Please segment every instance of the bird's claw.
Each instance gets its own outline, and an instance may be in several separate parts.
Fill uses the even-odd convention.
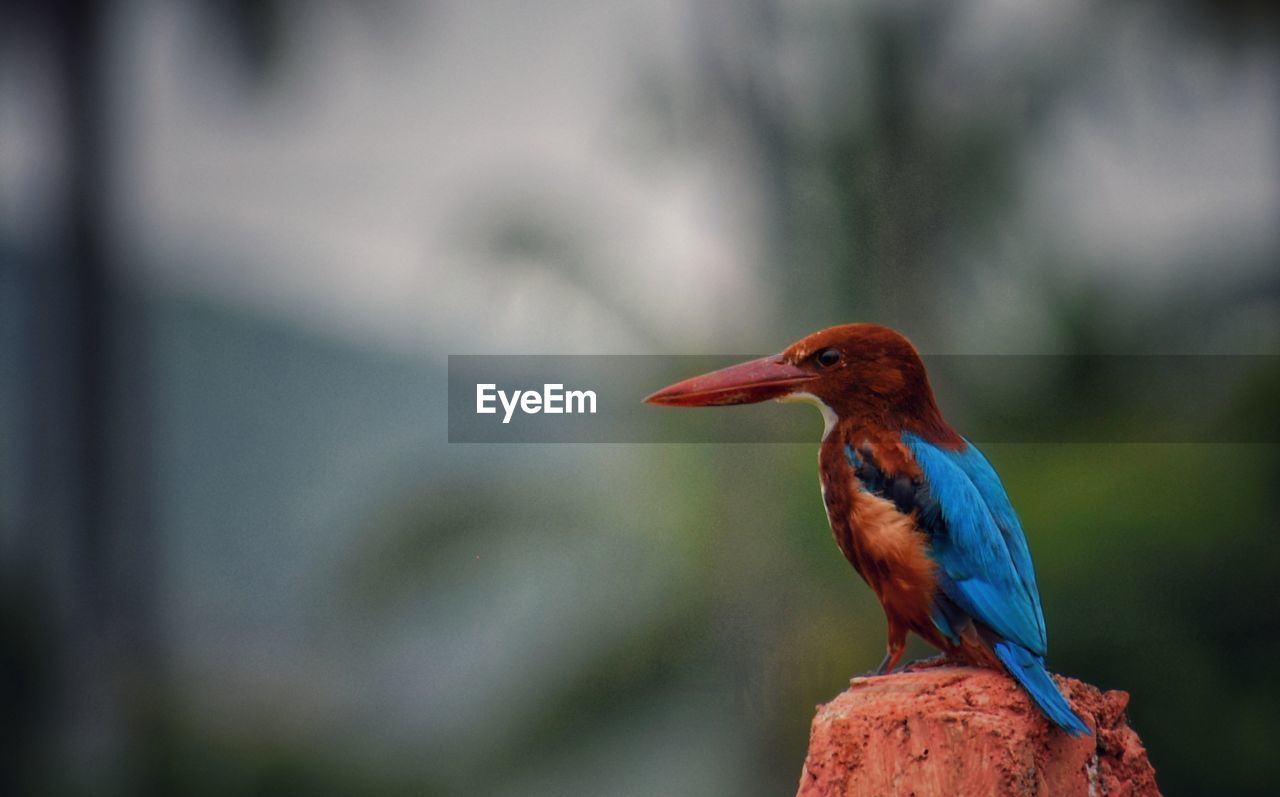
[[[944,652],[932,656],[916,660],[906,665],[903,669],[913,671],[918,670],[960,665],[962,661]]]

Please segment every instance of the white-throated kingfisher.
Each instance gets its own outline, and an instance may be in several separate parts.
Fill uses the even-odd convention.
[[[755,360],[676,383],[647,397],[646,402],[670,406],[712,406],[746,404],[773,399],[814,402],[826,421],[819,456],[822,493],[830,525],[840,550],[879,598],[888,620],[888,650],[879,672],[891,672],[901,659],[909,630],[958,660],[1008,670],[1052,722],[1072,735],[1091,733],[1056,687],[1045,668],[1046,632],[1034,571],[1023,529],[997,474],[980,451],[950,427],[939,411],[922,361],[912,344],[895,330],[872,324],[851,324],[826,329],[803,338],[778,355]]]

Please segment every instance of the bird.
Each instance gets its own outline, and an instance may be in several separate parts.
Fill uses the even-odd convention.
[[[677,382],[646,397],[649,404],[680,407],[738,405],[774,400],[813,403],[820,409],[825,424],[819,452],[820,485],[829,523],[839,549],[879,599],[887,619],[887,652],[875,675],[889,674],[900,664],[909,631],[941,650],[945,659],[1008,671],[1052,723],[1074,737],[1093,733],[1055,685],[1046,668],[1047,634],[1035,573],[1024,530],[998,474],[979,449],[950,426],[939,409],[920,354],[904,335],[884,325],[857,323],[831,327],[802,338],[777,355],[757,359]]]

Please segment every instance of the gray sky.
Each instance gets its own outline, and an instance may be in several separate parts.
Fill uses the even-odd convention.
[[[488,259],[475,222],[510,207],[545,215],[581,238],[583,266],[624,283],[626,296],[650,323],[679,323],[694,342],[714,328],[727,294],[752,303],[750,226],[715,160],[662,163],[627,155],[627,137],[639,121],[627,101],[634,62],[627,52],[664,61],[681,57],[672,34],[682,27],[679,3],[625,7],[584,2],[545,4],[440,3],[428,14],[406,8],[394,34],[375,30],[343,9],[330,9],[304,20],[304,42],[277,92],[246,103],[201,34],[201,22],[174,5],[154,3],[138,14],[129,78],[130,175],[137,202],[128,209],[129,228],[162,276],[187,290],[209,292],[361,336],[419,349],[635,351],[644,340],[556,270],[537,268],[515,274]]]
[[[291,40],[296,44],[277,83],[259,95],[242,91],[207,20],[184,4],[138,0],[119,23],[120,231],[131,258],[178,292],[221,297],[334,334],[410,351],[687,352],[746,349],[763,343],[752,321],[775,312],[761,280],[760,197],[733,157],[731,141],[702,140],[693,148],[663,146],[641,98],[646,77],[697,81],[690,0],[647,3],[545,2],[398,4],[388,27],[343,4],[309,4]],[[1045,245],[1074,254],[1067,268],[1106,272],[1118,290],[1148,291],[1198,277],[1204,258],[1220,251],[1275,251],[1280,206],[1280,92],[1274,55],[1244,54],[1232,59],[1179,35],[1140,9],[1090,45],[1089,77],[1058,106],[1024,173],[1023,223],[1041,229]],[[46,77],[24,48],[16,47],[0,67],[0,225],[19,238],[41,228],[58,166],[48,145],[56,131]],[[985,0],[966,5],[938,50],[955,68],[981,70],[1028,53],[1069,50],[1087,4],[1063,4],[1050,14],[1018,14],[1016,2]],[[554,231],[576,270],[523,263],[486,245],[486,229],[514,217]],[[803,76],[807,52],[788,53],[782,70]],[[987,300],[993,318],[1017,291],[1010,285]],[[1216,264],[1221,279],[1244,267],[1228,257]],[[1010,326],[1033,325],[1030,311],[1009,316]],[[1012,337],[1034,348],[1035,332]]]

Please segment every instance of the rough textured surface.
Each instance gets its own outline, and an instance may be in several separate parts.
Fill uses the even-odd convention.
[[[1127,692],[1105,692],[1070,678],[1054,676],[1080,717],[1097,731],[1094,737],[1072,738],[1052,727],[1011,679],[1001,672],[967,667],[915,667],[894,675],[853,679],[848,690],[817,709],[798,793],[801,797],[871,795],[1047,795],[1067,797],[1119,797],[1159,795],[1154,773],[1138,735],[1126,723]]]

